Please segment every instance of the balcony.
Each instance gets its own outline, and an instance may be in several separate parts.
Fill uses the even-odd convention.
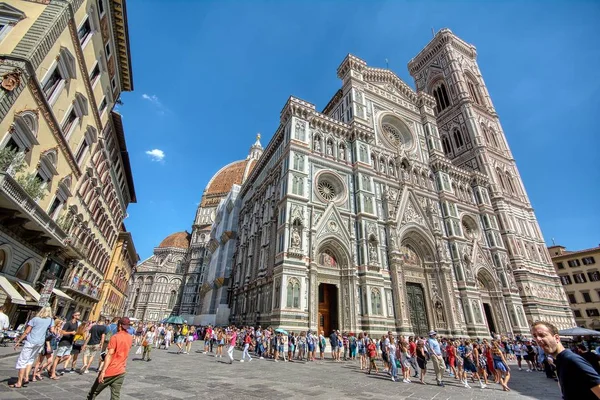
[[[58,225],[21,187],[7,172],[2,171],[0,174],[0,223],[10,229],[12,227],[22,227],[25,231],[25,239],[50,250],[54,250],[65,247],[64,241],[67,235]]]
[[[96,286],[91,285],[88,281],[82,280],[76,277],[69,283],[65,283],[61,288],[68,294],[70,294],[82,296],[94,302],[98,302],[101,294],[100,288]]]
[[[78,255],[80,259],[86,259],[89,251],[88,247],[84,245],[82,241],[76,237],[74,236],[70,236],[65,239],[65,244],[71,247]]]
[[[67,258],[80,259],[87,255],[87,249],[81,243],[71,244],[67,235],[63,230],[38,204],[35,200],[27,194],[11,175],[4,171],[0,171],[0,224],[8,229],[22,231],[20,234],[24,240],[38,247],[45,252],[53,252],[57,250],[62,250]]]

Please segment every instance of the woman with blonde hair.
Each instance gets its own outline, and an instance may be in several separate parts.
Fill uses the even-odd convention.
[[[84,323],[81,323],[78,328],[73,339],[73,347],[71,353],[72,357],[71,364],[71,373],[75,372],[76,368],[76,363],[78,359],[80,352],[84,349],[88,334],[88,325]],[[83,366],[81,370],[83,371]]]
[[[505,357],[497,341],[492,341],[492,357],[494,365],[494,372],[497,379],[503,388],[503,391],[510,391],[510,388],[508,386],[508,382],[510,379],[510,369],[507,364]]]
[[[58,344],[58,336],[56,331],[53,332],[49,327],[46,333],[45,343],[33,367],[32,374],[32,381],[43,380],[41,374],[47,367],[52,365],[53,357],[53,353],[56,349]],[[62,325],[62,320],[59,318],[55,318],[53,322],[55,327]],[[50,374],[48,371],[48,377]],[[44,363],[44,359],[46,360]]]
[[[25,330],[21,336],[15,342],[14,350],[16,350],[20,343],[24,341],[22,349],[16,364],[16,368],[19,372],[16,384],[15,383],[8,386],[12,388],[20,388],[29,382],[28,380],[31,369],[46,341],[46,334],[49,328],[54,333],[54,327],[52,317],[52,311],[50,307],[43,307],[36,316],[29,321]]]

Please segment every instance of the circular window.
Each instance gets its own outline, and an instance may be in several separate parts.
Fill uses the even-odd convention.
[[[329,171],[322,171],[317,174],[315,181],[315,191],[318,198],[324,202],[331,202],[342,203],[346,199],[348,190],[347,190],[343,181],[337,174]]]
[[[329,201],[333,200],[335,197],[336,193],[335,188],[330,182],[326,181],[321,181],[318,185],[318,190],[320,195],[325,199]]]
[[[464,236],[468,239],[472,239],[477,237],[478,235],[478,230],[477,225],[473,219],[469,216],[465,216],[462,220],[462,223],[461,223]]]
[[[380,131],[385,141],[392,146],[397,148],[401,148],[405,150],[412,150],[415,144],[413,139],[413,135],[405,122],[393,114],[389,113],[385,113],[380,118]]]

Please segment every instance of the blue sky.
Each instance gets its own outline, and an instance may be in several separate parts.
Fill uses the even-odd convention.
[[[432,38],[431,30],[447,27],[478,49],[478,61],[547,242],[552,240],[574,250],[600,244],[600,183],[599,130],[594,121],[600,110],[600,80],[596,71],[600,62],[598,41],[599,2],[536,2],[298,1],[189,1],[127,0],[135,92],[122,95],[124,121],[138,201],[130,206],[125,224],[132,233],[139,255],[145,259],[167,234],[190,229],[206,183],[218,169],[229,162],[245,158],[257,132],[262,132],[265,147],[278,125],[280,112],[290,94],[313,103],[321,110],[340,86],[335,70],[348,52],[356,55],[372,66],[385,67],[385,59],[389,59],[389,68],[414,88],[406,63]]]

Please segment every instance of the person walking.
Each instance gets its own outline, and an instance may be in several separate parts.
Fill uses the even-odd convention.
[[[125,317],[119,320],[117,326],[117,333],[112,336],[109,342],[103,366],[98,375],[87,396],[87,400],[94,400],[105,388],[110,387],[112,400],[118,400],[120,397],[120,392],[125,378],[127,361],[133,340],[128,330],[131,325],[129,318]]]
[[[84,353],[83,360],[84,364],[80,372],[80,373],[85,374],[89,373],[89,369],[97,352],[101,349],[102,344],[106,335],[107,326],[104,324],[104,320],[100,319],[95,325],[91,327],[86,342],[84,346]]]
[[[429,338],[427,342],[430,351],[430,357],[433,364],[434,370],[436,377],[437,385],[442,387],[445,386],[443,380],[443,375],[445,368],[443,357],[440,345],[436,337],[437,332],[433,331],[429,331]]]
[[[87,324],[79,324],[79,326],[73,339],[73,344],[71,352],[71,366],[70,373],[75,373],[76,369],[76,366],[79,355],[84,349],[85,344],[87,340],[88,335],[87,328]],[[82,371],[85,366],[85,362],[80,371]]]
[[[534,339],[547,355],[552,356],[557,369],[557,375],[564,400],[595,400],[600,399],[600,376],[588,362],[580,356],[565,348],[560,341],[558,330],[553,324],[543,321],[539,321],[532,324],[531,332]]]
[[[73,345],[74,337],[79,326],[78,321],[80,317],[80,312],[75,312],[72,316],[71,320],[64,323],[61,329],[60,328],[61,339],[58,344],[57,350],[56,350],[50,378],[54,380],[58,380],[57,371],[58,365],[64,362],[66,369],[66,364],[70,358]],[[62,371],[60,375],[64,375],[64,370]]]
[[[9,322],[9,318],[5,313],[5,308],[4,306],[0,306],[0,333],[1,333],[8,330],[10,325]]]
[[[418,366],[420,370],[420,383],[425,384],[424,378],[426,374],[427,368],[427,362],[428,356],[425,350],[423,341],[419,339],[416,345],[417,346],[415,352]]]
[[[237,340],[237,331],[235,327],[234,326],[231,330],[230,334],[228,336],[228,340],[229,346],[227,352],[228,356],[230,360],[229,364],[233,364],[234,359],[233,354]]]
[[[146,360],[147,362],[151,361],[150,354],[151,354],[152,346],[153,343],[156,335],[155,327],[153,324],[147,331],[142,341],[143,352],[142,361]]]
[[[249,332],[245,335],[244,339],[243,346],[243,353],[240,362],[244,362],[247,355],[249,363],[252,359],[249,353],[249,348],[252,341],[252,339],[250,334]]]
[[[378,374],[379,372],[376,363],[377,355],[378,355],[376,343],[375,345],[374,341],[369,341],[369,342],[366,348],[368,357],[369,357],[369,361],[368,374],[371,374],[371,370],[375,368],[375,373]]]
[[[16,368],[19,372],[16,384],[8,385],[12,388],[21,388],[29,382],[29,374],[33,365],[37,358],[45,343],[48,329],[53,330],[52,310],[51,307],[43,307],[36,316],[29,321],[25,330],[16,341],[13,349],[17,351],[17,348],[22,341],[25,341],[23,345],[16,364]]]

